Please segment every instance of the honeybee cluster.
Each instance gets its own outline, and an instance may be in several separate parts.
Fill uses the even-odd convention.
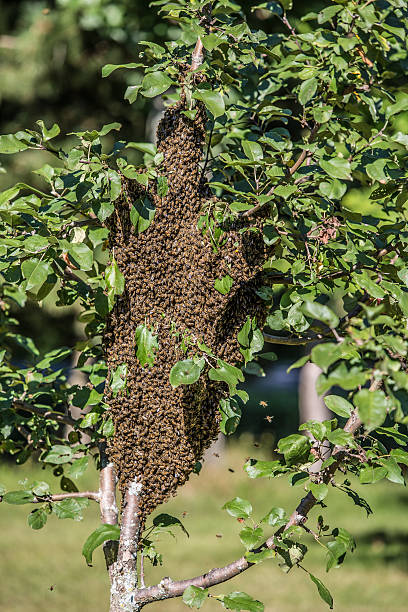
[[[129,209],[135,198],[147,196],[136,181],[125,180],[122,192],[110,221],[110,246],[125,278],[125,291],[118,299],[108,320],[104,340],[105,353],[110,372],[123,363],[128,363],[127,392],[115,396],[108,390],[107,399],[115,427],[115,434],[109,445],[110,455],[116,467],[122,492],[135,477],[142,485],[141,510],[143,518],[172,494],[187,480],[195,465],[218,432],[220,398],[226,393],[226,384],[210,381],[204,372],[197,383],[173,388],[168,380],[171,367],[186,356],[180,349],[180,338],[173,331],[188,332],[190,337],[203,340],[217,356],[231,364],[241,361],[237,335],[248,315],[255,316],[261,325],[265,319],[264,303],[255,293],[262,281],[262,265],[266,256],[262,238],[253,232],[240,234],[235,230],[230,232],[221,251],[214,253],[209,240],[196,226],[203,203],[211,196],[201,176],[200,162],[205,140],[205,110],[199,103],[194,121],[182,114],[186,104],[183,100],[166,111],[157,131],[158,150],[164,157],[159,173],[167,177],[169,190],[165,197],[158,197],[155,186],[147,193],[156,208],[154,221],[146,231],[136,236],[130,222]],[[158,346],[153,366],[142,368],[136,357],[135,330],[141,323],[149,326],[157,336]],[[214,289],[214,281],[228,274],[234,279],[233,287],[226,296]]]

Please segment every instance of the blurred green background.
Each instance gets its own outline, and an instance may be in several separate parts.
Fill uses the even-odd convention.
[[[0,130],[2,134],[33,127],[37,119],[43,119],[48,126],[57,121],[62,133],[95,128],[115,120],[123,124],[119,138],[136,141],[149,139],[151,122],[161,107],[142,97],[132,106],[122,99],[126,86],[137,83],[139,76],[132,71],[116,71],[107,79],[101,79],[101,67],[108,63],[120,64],[137,61],[140,40],[151,40],[159,43],[180,36],[177,24],[163,22],[145,0],[15,0],[0,3]],[[192,537],[164,538],[162,546],[166,566],[152,571],[147,568],[147,578],[150,583],[167,574],[175,579],[197,574],[213,566],[226,563],[243,553],[238,537],[239,524],[220,509],[223,503],[236,495],[251,499],[259,516],[275,505],[291,510],[303,492],[297,488],[289,489],[284,482],[250,481],[241,470],[245,457],[269,458],[276,437],[296,431],[298,424],[297,372],[286,375],[286,367],[300,356],[300,349],[274,347],[279,359],[268,368],[266,378],[249,377],[248,385],[252,399],[245,409],[237,441],[229,444],[221,457],[211,456],[199,480],[195,476],[166,507],[166,511],[181,518]],[[33,531],[26,525],[27,507],[15,507],[2,504],[0,508],[2,554],[0,558],[0,612],[56,612],[60,610],[74,612],[107,610],[108,586],[101,551],[96,552],[94,568],[87,568],[80,553],[83,542],[99,522],[96,505],[90,507],[81,523],[60,522],[53,516],[43,531]],[[366,611],[407,610],[408,528],[405,521],[407,501],[403,490],[389,482],[364,491],[376,512],[367,521],[361,509],[354,510],[350,500],[332,491],[329,496],[331,524],[346,527],[357,537],[358,549],[342,569],[323,576],[325,552],[315,542],[307,567],[325,581],[335,596],[337,610]],[[214,590],[218,593],[242,589],[264,601],[266,611],[301,612],[325,609],[308,577],[300,570],[285,576],[271,561]],[[15,313],[23,332],[33,336],[40,349],[47,350],[63,345],[72,346],[81,338],[82,332],[71,309],[58,309],[49,303],[41,308],[33,303]],[[36,185],[41,179],[31,172],[48,161],[48,154],[28,151],[16,156],[0,156],[0,189],[21,180]],[[22,473],[4,461],[0,466],[0,482],[15,489],[17,480],[41,479],[41,468],[30,463]],[[345,206],[361,213],[370,212],[369,193],[355,190],[346,196]],[[292,23],[304,29],[309,26],[300,22],[302,13],[326,6],[327,2],[311,0],[307,3],[296,1]],[[252,23],[270,31],[280,27],[277,21],[258,11],[250,16]],[[153,605],[152,609],[171,612],[187,608],[178,600]],[[96,488],[96,474],[89,472],[84,479],[83,487]],[[407,114],[399,118],[398,130],[407,131]],[[207,610],[221,609],[217,602],[208,602]],[[251,2],[242,2],[245,11],[250,15]],[[311,516],[310,527],[316,522],[317,511]]]

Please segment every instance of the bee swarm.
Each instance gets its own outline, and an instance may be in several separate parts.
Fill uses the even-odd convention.
[[[127,391],[116,396],[108,389],[106,397],[115,427],[115,434],[109,443],[109,453],[115,465],[122,491],[135,479],[143,485],[140,503],[142,519],[185,483],[197,462],[219,433],[219,400],[225,394],[226,384],[208,380],[207,368],[196,383],[173,388],[169,381],[169,373],[174,364],[194,353],[196,349],[186,355],[180,349],[180,338],[174,334],[174,329],[204,341],[218,357],[234,365],[242,360],[236,336],[248,316],[256,316],[259,324],[263,324],[265,316],[264,302],[254,293],[262,283],[262,265],[266,258],[262,236],[253,232],[241,234],[231,230],[223,247],[215,254],[209,240],[196,226],[204,202],[212,196],[201,177],[200,163],[205,141],[206,109],[199,103],[194,121],[180,113],[185,107],[184,99],[167,110],[158,127],[158,151],[165,155],[159,173],[167,177],[169,192],[161,199],[152,187],[147,195],[136,181],[124,179],[122,194],[115,204],[115,210],[110,220],[110,246],[125,278],[125,291],[118,299],[108,319],[104,340],[104,348],[109,371],[124,363],[128,364]],[[154,328],[159,346],[152,366],[142,368],[136,357],[135,328],[144,323]],[[154,220],[146,231],[136,236],[128,214],[133,200],[148,195],[156,208]],[[233,287],[227,295],[222,295],[213,288],[215,280],[228,274],[234,279]]]

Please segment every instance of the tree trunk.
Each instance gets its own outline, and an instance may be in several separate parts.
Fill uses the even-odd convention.
[[[142,607],[141,603],[135,603],[135,597],[137,586],[137,551],[140,525],[139,514],[139,498],[141,486],[136,479],[129,485],[124,498],[122,512],[121,528],[117,560],[110,568],[111,588],[111,595],[110,612],[138,612]]]

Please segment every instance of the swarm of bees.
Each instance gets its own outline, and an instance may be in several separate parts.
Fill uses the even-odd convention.
[[[142,485],[140,505],[142,520],[187,480],[195,465],[219,432],[219,400],[227,392],[224,383],[210,381],[205,370],[196,383],[173,388],[169,381],[170,370],[177,361],[185,358],[173,328],[205,342],[216,356],[232,364],[242,361],[237,335],[248,315],[257,317],[258,324],[263,325],[266,316],[264,302],[255,294],[262,282],[262,265],[268,255],[261,235],[253,232],[241,234],[233,228],[221,250],[214,253],[208,237],[197,228],[197,222],[204,202],[212,196],[202,176],[199,163],[202,159],[205,136],[206,112],[200,102],[193,120],[185,117],[186,102],[183,98],[175,105],[167,109],[158,127],[157,138],[158,150],[164,157],[159,173],[167,178],[169,190],[165,197],[159,197],[155,185],[145,191],[135,180],[124,179],[122,194],[116,202],[115,210],[109,221],[110,233],[110,247],[125,278],[125,291],[118,299],[108,319],[103,342],[109,371],[124,363],[128,364],[127,391],[116,396],[108,389],[106,397],[115,427],[115,434],[109,443],[109,452],[117,471],[122,492],[135,477]],[[149,326],[157,336],[158,347],[152,367],[141,367],[135,352],[135,329],[142,324]],[[154,220],[146,231],[136,236],[128,214],[133,200],[148,196],[156,208]],[[223,295],[214,288],[215,279],[230,275],[235,281],[228,295]]]

